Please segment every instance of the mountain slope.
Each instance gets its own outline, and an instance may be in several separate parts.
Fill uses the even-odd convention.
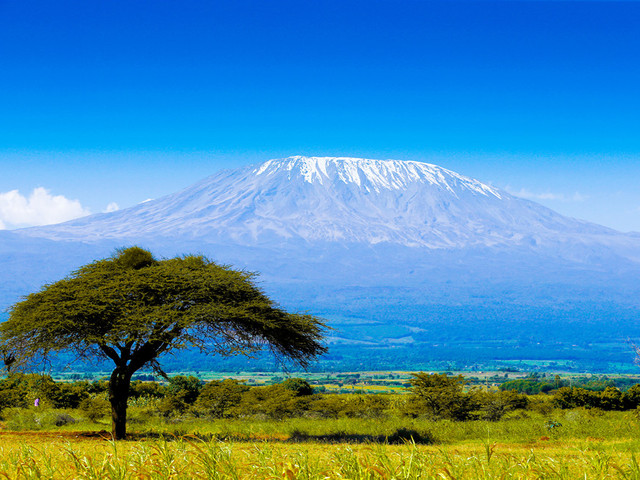
[[[493,359],[562,359],[610,371],[622,362],[631,365],[634,353],[624,356],[627,339],[640,337],[640,237],[562,216],[544,207],[437,166],[423,163],[342,158],[293,157],[218,173],[175,194],[112,213],[91,216],[62,224],[0,233],[0,306],[5,306],[87,262],[110,255],[116,247],[138,244],[166,258],[186,253],[202,253],[219,262],[261,273],[264,290],[286,308],[324,316],[335,329],[330,339],[337,369],[436,368],[429,359],[487,362]]]
[[[628,243],[623,236],[612,230],[589,223],[567,218],[535,203],[514,197],[505,192],[437,166],[418,162],[316,157],[290,157],[236,170],[220,172],[180,192],[117,212],[92,216],[59,225],[21,230],[21,234],[52,239],[89,241],[110,238],[178,237],[247,245],[268,245],[281,241],[334,242],[371,244],[388,243],[414,247],[443,248],[462,248],[476,246],[554,245],[563,240],[582,243],[586,241],[605,242],[615,239],[622,244]]]

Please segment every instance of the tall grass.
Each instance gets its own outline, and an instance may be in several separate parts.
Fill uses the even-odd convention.
[[[640,425],[636,412],[605,412],[585,409],[517,412],[499,422],[410,419],[405,417],[385,417],[377,420],[354,418],[325,419],[295,418],[282,421],[251,419],[204,420],[191,417],[165,419],[155,416],[148,417],[134,407],[129,430],[135,440],[119,442],[87,437],[83,430],[110,430],[107,423],[98,424],[82,418],[78,411],[24,409],[10,413],[0,434],[0,479],[245,479],[472,479],[613,478],[640,479]],[[383,440],[401,429],[435,441],[430,446],[411,441],[398,445],[385,444]],[[54,424],[67,414],[76,421],[57,428]],[[24,431],[11,432],[7,428]]]
[[[187,437],[171,441],[122,442],[56,440],[29,446],[22,444],[19,437],[9,438],[5,436],[0,447],[0,477],[11,479],[163,479],[325,479],[496,479],[552,478],[563,479],[587,478],[592,479],[619,478],[640,479],[640,466],[635,453],[617,450],[610,444],[599,444],[590,448],[577,447],[566,443],[551,443],[541,449],[494,444],[469,443],[456,446],[419,446],[410,442],[400,446],[380,445],[329,445],[311,444],[297,445],[282,443],[256,442],[252,443],[206,442]]]

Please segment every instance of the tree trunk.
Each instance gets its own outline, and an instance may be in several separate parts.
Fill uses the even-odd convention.
[[[109,399],[112,409],[112,435],[115,440],[121,440],[126,438],[126,423],[127,405],[130,383],[132,375],[126,367],[116,367],[110,378],[109,387]]]

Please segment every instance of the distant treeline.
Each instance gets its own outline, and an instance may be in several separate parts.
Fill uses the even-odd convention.
[[[153,381],[132,381],[130,402],[135,405],[137,414],[146,417],[172,418],[182,416],[197,418],[252,418],[281,419],[295,417],[328,418],[368,418],[399,417],[465,420],[499,420],[510,412],[530,410],[548,413],[555,408],[596,408],[604,410],[623,410],[636,409],[640,404],[640,384],[633,386],[624,392],[610,385],[599,391],[567,386],[557,378],[552,382],[553,389],[538,388],[533,378],[504,383],[501,389],[466,388],[464,377],[419,373],[412,376],[407,394],[335,394],[317,393],[305,379],[289,378],[278,384],[263,386],[250,386],[233,379],[204,382],[193,376],[175,376],[165,384]],[[108,381],[55,382],[47,375],[13,374],[0,381],[0,414],[6,421],[19,410],[33,408],[78,409],[85,418],[95,421],[109,415],[110,405],[107,399]],[[537,394],[520,393],[517,389],[524,386],[523,391]],[[545,386],[549,382],[536,382]]]

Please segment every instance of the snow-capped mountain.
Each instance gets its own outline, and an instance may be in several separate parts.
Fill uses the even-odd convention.
[[[640,237],[560,215],[545,207],[435,165],[408,161],[313,157],[292,157],[217,173],[177,193],[116,212],[95,215],[56,225],[0,233],[0,307],[6,307],[45,283],[59,279],[82,264],[111,255],[116,247],[138,244],[165,258],[187,253],[202,253],[219,262],[261,273],[264,289],[285,307],[326,317],[335,330],[330,340],[353,363],[341,364],[343,368],[373,368],[413,368],[436,350],[442,359],[463,358],[475,363],[480,358],[561,358],[632,363],[633,357],[619,357],[628,338],[640,337]],[[593,348],[594,339],[606,346]],[[584,345],[577,354],[575,344]]]
[[[284,241],[360,243],[370,245],[385,243],[414,247],[443,248],[461,248],[475,246],[555,245],[559,240],[586,242],[590,238],[602,241],[609,237],[623,238],[610,229],[564,217],[544,207],[435,165],[410,161],[315,157],[297,157],[266,161],[262,164],[218,173],[180,192],[117,212],[95,215],[58,225],[21,230],[21,234],[59,240],[135,239],[149,237],[176,237],[246,245],[269,245]]]

